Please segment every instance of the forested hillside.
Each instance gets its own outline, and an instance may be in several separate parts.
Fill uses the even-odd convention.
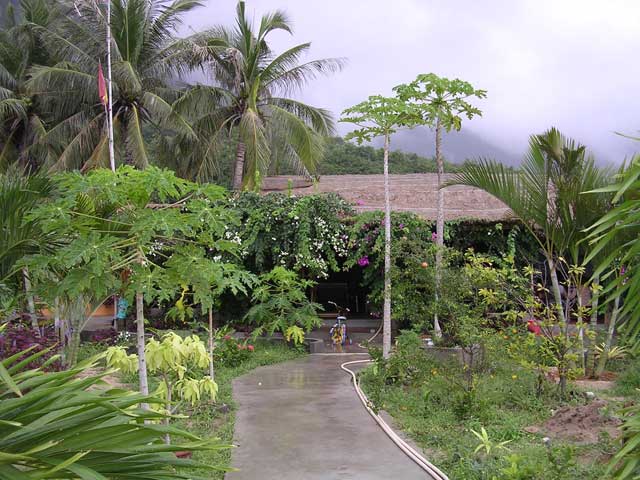
[[[383,149],[366,146],[360,146],[346,141],[339,137],[329,138],[324,158],[320,166],[320,173],[325,175],[338,174],[382,174],[383,162]],[[390,156],[390,173],[394,174],[411,173],[425,173],[436,172],[436,166],[435,159],[423,157],[413,153],[407,153],[400,151],[391,151]],[[446,162],[445,171],[454,173],[458,169],[459,165]]]

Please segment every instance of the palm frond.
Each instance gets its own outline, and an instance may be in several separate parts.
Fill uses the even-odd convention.
[[[286,94],[297,91],[303,87],[310,81],[314,79],[319,75],[329,75],[341,71],[346,64],[346,59],[340,58],[328,58],[326,59],[314,60],[297,66],[275,75],[265,83],[263,87],[274,92],[282,92]]]
[[[240,139],[244,143],[246,148],[245,161],[245,169],[244,186],[251,190],[255,185],[255,179],[258,172],[263,176],[268,170],[270,155],[270,147],[268,142],[264,124],[258,112],[248,108],[241,117],[239,125]]]
[[[146,168],[149,164],[149,162],[144,139],[142,133],[141,121],[139,112],[137,108],[133,107],[129,113],[129,117],[126,122],[127,128],[127,149],[131,152],[133,162],[140,168]]]

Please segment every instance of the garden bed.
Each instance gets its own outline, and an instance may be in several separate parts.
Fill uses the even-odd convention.
[[[631,399],[621,395],[621,387],[596,392],[594,398],[575,385],[571,385],[569,398],[563,402],[558,399],[557,386],[550,381],[546,382],[541,395],[536,397],[536,378],[533,372],[522,368],[499,351],[487,352],[487,363],[470,386],[465,383],[465,368],[455,357],[439,360],[420,351],[405,351],[399,350],[387,363],[378,363],[361,372],[361,384],[367,395],[377,408],[390,414],[398,427],[426,452],[428,458],[452,479],[477,480],[547,479],[562,480],[586,479],[593,480],[605,478],[605,472],[612,455],[619,446],[618,440],[621,410]],[[484,428],[488,441],[483,442],[473,431],[481,436]],[[626,390],[631,388],[627,381]]]

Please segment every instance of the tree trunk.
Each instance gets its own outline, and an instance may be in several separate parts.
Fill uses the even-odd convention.
[[[78,353],[80,345],[81,338],[80,336],[81,332],[78,327],[74,326],[72,331],[71,336],[68,347],[68,354],[66,360],[66,366],[73,367],[77,363]]]
[[[608,359],[608,355],[611,349],[615,328],[620,310],[620,296],[616,295],[614,302],[614,305],[608,328],[605,344],[594,373],[594,378],[599,379],[605,369]]]
[[[436,121],[436,155],[438,188],[437,197],[436,244],[438,248],[436,252],[436,283],[435,300],[437,305],[439,298],[440,285],[441,281],[442,257],[442,251],[444,244],[444,191],[441,189],[442,185],[442,177],[444,173],[444,164],[441,152],[441,144],[442,128],[439,116]],[[442,333],[437,311],[434,316],[434,335],[437,339],[442,337]]]
[[[552,290],[556,304],[556,308],[558,316],[558,321],[566,324],[566,318],[563,310],[562,303],[562,298],[560,290],[560,287],[557,275],[557,270],[555,261],[551,258],[547,257],[547,261],[550,271],[550,275],[552,282]]]
[[[213,350],[214,346],[213,323],[213,316],[212,309],[209,309],[208,315],[209,325],[209,375],[212,380],[214,379],[214,354]]]
[[[136,313],[137,335],[138,366],[139,380],[139,387],[140,391],[144,396],[149,394],[145,348],[145,338],[144,315],[144,300],[142,292],[136,292]]]
[[[244,143],[239,139],[237,144],[235,164],[234,167],[233,190],[240,191],[242,188],[243,177],[244,171],[245,157],[246,147]]]
[[[29,277],[28,269],[26,267],[22,269],[24,287],[27,300],[27,307],[30,319],[31,325],[37,337],[40,337],[41,335],[35,309],[35,305],[34,298],[32,292],[31,283]]]
[[[384,268],[384,297],[383,320],[383,354],[384,358],[389,358],[391,350],[391,215],[388,166],[389,148],[389,134],[386,133],[384,143],[384,183],[385,205],[385,215],[384,219],[385,227],[385,245]]]
[[[593,281],[593,292],[591,306],[590,327],[593,334],[593,340],[590,342],[587,360],[587,373],[593,376],[595,367],[596,359],[597,333],[596,334],[598,317],[599,293],[599,275],[595,275]]]
[[[562,300],[560,291],[560,287],[557,275],[557,268],[554,259],[547,257],[547,260],[550,271],[550,275],[552,282],[552,290],[554,295],[558,317],[557,320],[564,327],[560,334],[565,335],[565,347],[568,342],[569,326],[562,307]],[[568,366],[566,364],[566,352],[561,357],[557,358],[558,362],[558,368],[560,395],[563,400],[566,396]]]

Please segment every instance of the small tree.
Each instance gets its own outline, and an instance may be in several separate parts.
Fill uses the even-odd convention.
[[[142,171],[124,165],[115,172],[108,170],[95,170],[86,175],[77,173],[60,175],[57,179],[60,191],[58,198],[39,209],[33,214],[41,220],[44,231],[56,231],[67,244],[67,255],[33,257],[42,272],[41,279],[55,274],[60,280],[55,291],[57,297],[74,299],[80,289],[85,295],[93,291],[115,291],[120,285],[116,279],[122,279],[129,297],[135,297],[140,390],[144,394],[148,394],[148,387],[145,348],[144,302],[155,299],[166,300],[172,297],[181,286],[166,280],[174,275],[163,264],[180,245],[196,245],[200,247],[199,259],[203,257],[205,247],[214,251],[227,249],[230,242],[223,239],[225,226],[234,222],[232,213],[218,202],[224,198],[224,189],[211,185],[201,186],[177,178],[173,172],[150,167]]]
[[[187,295],[191,297],[193,304],[199,304],[202,313],[207,313],[208,321],[209,375],[214,379],[214,343],[213,310],[218,304],[223,293],[230,292],[235,295],[240,294],[247,294],[247,290],[257,282],[255,276],[232,263],[225,262],[222,257],[222,253],[229,255],[236,254],[239,246],[236,242],[222,241],[217,242],[218,254],[211,258],[205,255],[204,249],[197,245],[185,245],[177,248],[165,264],[168,271],[166,278],[167,286],[169,291],[171,285],[182,285],[183,293],[178,310],[186,316],[187,309],[183,300]]]
[[[347,135],[347,139],[354,139],[360,144],[365,141],[369,141],[376,137],[382,136],[384,140],[384,158],[383,163],[385,203],[385,215],[384,219],[385,229],[384,303],[383,312],[383,356],[388,359],[391,349],[391,212],[389,182],[389,155],[390,137],[399,127],[413,125],[419,117],[405,102],[397,98],[378,96],[371,96],[365,101],[343,111],[341,121],[355,124],[358,128]]]
[[[442,248],[444,244],[444,197],[442,177],[444,173],[444,161],[441,150],[442,138],[442,128],[449,132],[453,130],[460,131],[463,116],[468,119],[483,115],[481,111],[466,100],[473,97],[481,99],[486,97],[486,90],[476,90],[470,83],[457,79],[451,80],[431,74],[420,74],[412,83],[399,85],[394,88],[400,100],[411,104],[420,113],[415,125],[424,125],[435,129],[436,137],[436,155],[438,188],[436,238],[437,245]],[[434,329],[436,336],[442,335],[437,315],[434,318]],[[442,253],[436,255],[436,271],[438,274],[442,266]],[[437,298],[439,288],[435,291]]]
[[[296,344],[300,344],[304,339],[304,333],[319,325],[320,321],[317,312],[323,308],[319,305],[308,300],[306,291],[315,285],[314,281],[302,279],[294,272],[279,266],[260,276],[260,281],[253,293],[253,301],[257,303],[249,310],[245,318],[258,326],[254,332],[255,336],[265,332],[272,334],[276,331],[280,331],[287,341],[292,341]]]
[[[183,402],[188,402],[194,405],[198,404],[204,396],[209,396],[214,401],[219,387],[210,376],[202,376],[201,372],[207,367],[209,360],[204,343],[195,335],[183,338],[173,332],[168,332],[161,337],[160,341],[152,339],[147,343],[145,350],[149,371],[158,374],[161,380],[154,395],[165,401],[164,408],[169,415],[173,414],[179,410],[180,402],[176,402],[176,396]],[[107,350],[106,357],[109,367],[117,368],[126,373],[137,372],[138,359],[136,354],[128,355],[123,347],[111,347]],[[165,436],[165,443],[171,443],[168,432]],[[164,421],[165,425],[169,424],[170,417],[166,417]]]

